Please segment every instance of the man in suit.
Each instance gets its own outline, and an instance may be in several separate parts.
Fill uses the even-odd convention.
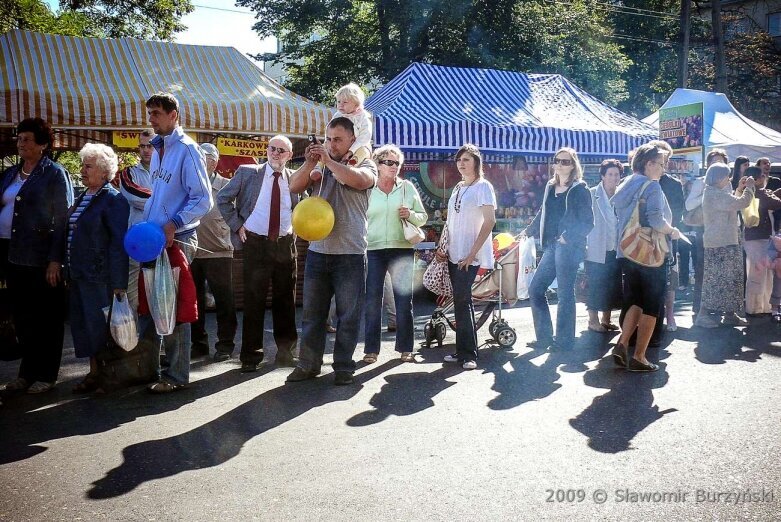
[[[218,208],[233,233],[235,250],[243,250],[244,312],[240,358],[243,372],[256,372],[264,356],[263,336],[266,298],[270,282],[272,286],[272,305],[273,333],[277,349],[275,364],[279,366],[295,366],[294,353],[298,338],[295,323],[295,291],[297,266],[295,240],[292,227],[292,211],[298,201],[298,195],[290,192],[289,181],[292,171],[285,167],[292,156],[292,144],[287,137],[278,134],[268,142],[267,162],[259,165],[244,165],[238,168],[230,182],[220,190],[217,196]]]

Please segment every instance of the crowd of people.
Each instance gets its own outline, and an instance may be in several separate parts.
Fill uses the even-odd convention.
[[[172,266],[181,268],[176,326],[169,335],[153,336],[165,354],[150,392],[167,394],[190,384],[190,358],[209,355],[212,347],[205,326],[207,290],[213,295],[217,326],[213,360],[222,362],[234,356],[237,325],[232,272],[234,251],[243,250],[244,315],[239,356],[242,372],[256,372],[265,356],[264,331],[266,302],[270,285],[275,365],[293,368],[287,382],[308,380],[320,375],[328,332],[336,330],[333,354],[334,384],[353,383],[354,354],[364,323],[364,364],[376,363],[380,350],[383,301],[395,301],[395,348],[402,362],[414,362],[413,246],[404,229],[424,225],[428,217],[415,185],[401,177],[405,154],[393,144],[371,151],[371,123],[363,107],[363,92],[352,83],[337,92],[338,112],[328,124],[324,140],[315,139],[307,146],[301,167],[287,168],[294,152],[290,139],[280,134],[269,139],[265,163],[240,166],[230,180],[215,172],[220,153],[211,143],[197,144],[181,130],[179,101],[169,93],[156,93],[146,101],[151,129],[139,135],[139,164],[119,171],[117,154],[109,146],[89,143],[80,150],[82,190],[76,198],[69,174],[50,158],[54,134],[41,118],[24,119],[17,127],[19,162],[0,177],[0,280],[7,285],[15,334],[23,354],[17,378],[4,386],[7,392],[43,393],[55,387],[62,356],[66,302],[76,357],[90,359],[90,370],[72,390],[77,393],[102,391],[96,357],[110,339],[104,311],[114,301],[128,299],[142,336],[154,331],[144,273],[148,265],[129,258],[122,244],[127,229],[144,220],[161,226]],[[586,266],[588,329],[600,333],[621,331],[611,356],[618,365],[636,373],[659,369],[645,354],[666,321],[666,330],[675,331],[674,292],[688,285],[690,258],[694,266],[694,324],[699,327],[746,326],[743,316],[773,313],[781,321],[781,238],[772,212],[781,209],[781,182],[769,176],[770,162],[739,157],[731,170],[724,150],[708,153],[706,176],[680,181],[665,172],[672,150],[664,141],[651,141],[630,153],[631,175],[624,177],[624,164],[615,158],[601,162],[599,184],[589,189],[577,151],[564,147],[556,152],[539,211],[521,235],[537,238],[543,251],[529,288],[536,349],[572,350],[576,335],[576,280],[581,262]],[[478,346],[471,290],[479,270],[495,267],[491,237],[497,205],[494,189],[484,175],[482,153],[467,143],[454,156],[461,179],[449,195],[447,219],[436,258],[451,286],[456,329],[455,352],[443,358],[468,370],[477,368]],[[308,194],[324,198],[335,212],[334,228],[325,238],[310,242],[304,272],[301,338],[296,329],[295,289],[298,270],[293,211]],[[627,232],[637,229],[664,255],[657,263],[640,261]],[[555,278],[557,303],[555,328],[546,295]],[[612,320],[614,310],[622,310],[617,325]]]

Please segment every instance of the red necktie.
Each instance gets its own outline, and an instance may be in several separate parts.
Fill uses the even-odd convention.
[[[271,240],[277,240],[279,236],[280,220],[280,195],[279,178],[282,174],[279,172],[273,172],[274,180],[272,187],[270,212],[268,230],[268,238]]]

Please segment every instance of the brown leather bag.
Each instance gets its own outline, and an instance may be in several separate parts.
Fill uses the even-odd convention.
[[[669,251],[665,235],[650,227],[641,227],[639,207],[643,200],[641,197],[638,201],[622,234],[620,245],[625,257],[638,264],[649,267],[658,267],[663,265]],[[647,180],[639,191],[641,195],[651,182]]]

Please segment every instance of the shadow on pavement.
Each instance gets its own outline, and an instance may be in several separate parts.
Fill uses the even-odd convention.
[[[740,328],[722,326],[714,329],[707,329],[696,327],[688,329],[679,329],[677,338],[696,343],[694,353],[697,360],[704,364],[724,364],[729,361],[757,362],[765,354],[777,357],[781,355],[781,345],[772,345],[770,339],[781,339],[781,326],[774,324],[768,317],[750,318],[750,327]],[[775,331],[776,335],[771,334]]]
[[[616,453],[631,449],[631,441],[642,431],[665,415],[677,411],[674,407],[662,411],[654,403],[653,389],[661,388],[667,384],[669,377],[664,363],[660,363],[660,369],[653,373],[632,373],[616,366],[609,356],[600,360],[595,369],[587,371],[584,376],[584,383],[590,387],[610,389],[607,393],[594,399],[584,411],[569,421],[572,427],[588,437],[588,446],[596,451],[604,453]],[[665,359],[670,355],[665,348],[649,348],[648,358],[655,361]],[[671,339],[667,335],[664,342],[669,343]]]
[[[185,433],[162,439],[146,441],[126,447],[123,451],[124,463],[108,472],[105,477],[93,483],[93,487],[87,493],[87,498],[100,499],[117,497],[133,490],[141,484],[153,480],[176,475],[182,472],[218,466],[238,455],[245,443],[257,436],[297,417],[312,409],[332,402],[349,400],[361,390],[363,383],[379,375],[393,366],[396,362],[388,362],[356,375],[355,384],[346,386],[334,386],[332,373],[311,381],[287,384],[268,391],[211,421]]]
[[[153,396],[143,387],[135,387],[104,395],[78,396],[63,391],[68,389],[81,378],[68,382],[60,383],[58,394],[38,396],[21,395],[6,402],[2,413],[4,426],[13,426],[12,430],[0,428],[0,465],[29,458],[47,449],[39,444],[52,440],[79,435],[90,435],[108,431],[141,417],[175,410],[200,398],[215,394],[253,378],[263,375],[274,369],[270,365],[249,376],[235,371],[230,371],[197,381],[187,388],[170,394]]]

